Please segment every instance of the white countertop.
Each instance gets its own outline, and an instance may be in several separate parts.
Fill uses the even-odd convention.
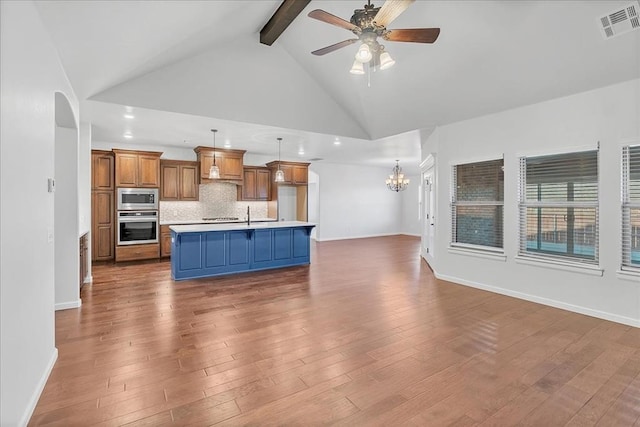
[[[216,221],[198,219],[193,220],[166,220],[160,221],[160,225],[176,225],[199,224],[225,224],[242,223],[246,223],[246,220],[242,220]],[[271,218],[257,218],[250,221],[253,222],[274,222],[278,220]]]
[[[258,229],[283,228],[292,227],[315,226],[316,224],[307,222],[297,221],[264,222],[259,223],[255,223],[252,221],[251,225],[247,226],[246,222],[240,223],[213,223],[184,225],[174,225],[170,226],[171,230],[177,233],[199,232],[216,231],[228,231],[237,230]]]

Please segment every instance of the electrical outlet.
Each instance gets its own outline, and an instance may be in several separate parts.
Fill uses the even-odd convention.
[[[54,239],[54,232],[53,228],[49,227],[47,229],[47,242],[49,243],[53,243]]]

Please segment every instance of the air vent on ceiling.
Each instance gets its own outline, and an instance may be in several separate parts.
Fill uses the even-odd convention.
[[[604,38],[609,39],[636,30],[640,30],[640,4],[635,3],[631,3],[622,8],[615,10],[600,18],[599,17],[600,28]]]

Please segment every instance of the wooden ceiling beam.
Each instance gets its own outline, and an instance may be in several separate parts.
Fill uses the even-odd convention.
[[[302,11],[309,3],[312,0],[283,0],[282,3],[260,32],[260,43],[271,46],[290,24]]]

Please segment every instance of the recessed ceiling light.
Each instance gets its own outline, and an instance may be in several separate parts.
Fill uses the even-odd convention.
[[[303,149],[301,149],[298,151],[298,155],[304,155],[305,153]]]
[[[229,140],[225,140],[224,147],[226,148],[230,148],[231,146],[231,144]]]
[[[125,133],[124,136],[124,138],[129,139],[133,138],[133,135],[130,133]]]
[[[334,145],[338,146],[339,145],[341,144],[341,141],[337,139],[334,141]]]
[[[135,117],[134,115],[130,114],[126,114],[125,113],[124,118],[129,119],[134,119]]]

